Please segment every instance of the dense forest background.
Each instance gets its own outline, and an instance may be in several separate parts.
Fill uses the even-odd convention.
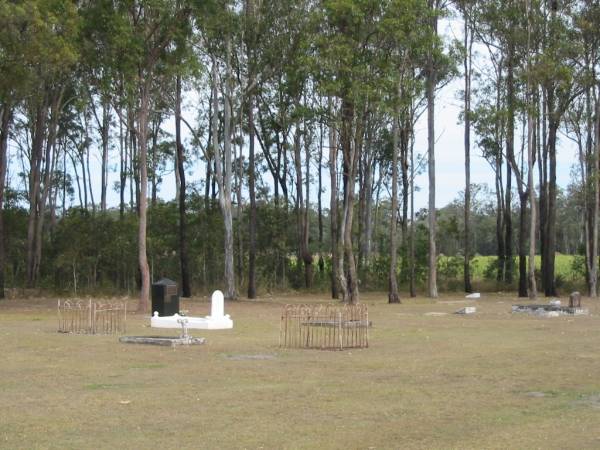
[[[332,297],[357,303],[360,289],[387,289],[390,302],[400,302],[400,289],[414,297],[419,289],[436,298],[439,288],[456,290],[517,289],[520,296],[557,295],[559,289],[577,287],[597,296],[598,254],[600,107],[599,48],[600,5],[595,1],[519,0],[502,1],[436,0],[220,0],[198,1],[156,0],[25,0],[0,3],[0,298],[7,288],[45,288],[60,292],[140,292],[140,311],[147,309],[150,280],[165,276],[178,279],[184,297],[223,286],[228,298],[287,289],[330,290]],[[453,80],[460,80],[464,147],[451,149],[437,141],[435,117],[436,95]],[[454,152],[466,161],[464,190],[447,206],[436,205],[435,152]],[[494,186],[471,184],[470,158],[476,154],[489,161]],[[427,122],[427,150],[415,150],[415,125],[421,118]],[[462,36],[446,37],[437,33],[440,19],[461,24]],[[557,167],[557,152],[568,145],[578,154],[570,167]],[[428,190],[428,208],[414,208],[417,189]],[[176,199],[166,202],[158,193],[174,179]],[[569,186],[557,186],[557,170],[571,170]],[[427,172],[428,186],[415,186],[415,177]],[[118,204],[109,204],[110,190],[118,193]],[[109,186],[109,173],[118,172],[118,182]],[[185,182],[192,175],[201,182]]]

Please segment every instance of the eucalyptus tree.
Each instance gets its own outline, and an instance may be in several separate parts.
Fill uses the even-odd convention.
[[[378,27],[384,4],[377,1],[353,1],[331,0],[324,1],[316,11],[316,18],[322,23],[320,31],[316,38],[317,81],[320,89],[326,94],[336,98],[340,103],[339,122],[339,140],[342,156],[343,203],[340,225],[338,247],[340,251],[338,266],[339,283],[344,302],[357,303],[359,299],[357,270],[353,247],[353,225],[356,176],[364,142],[365,120],[369,107],[377,98],[377,85],[381,75],[379,68],[381,53],[378,45],[382,37]]]
[[[411,0],[395,0],[387,3],[380,26],[380,33],[386,38],[380,43],[387,52],[383,66],[387,76],[383,78],[392,122],[392,187],[391,212],[389,233],[390,237],[390,258],[388,303],[399,303],[397,280],[397,234],[396,227],[398,220],[398,172],[400,164],[402,171],[403,203],[402,214],[402,233],[404,248],[408,250],[408,207],[409,185],[409,148],[414,126],[413,107],[418,101],[417,97],[422,93],[422,84],[418,75],[428,58],[428,45],[434,37],[427,24],[430,17],[426,2]]]
[[[600,79],[598,75],[600,34],[596,25],[600,15],[600,6],[595,2],[583,2],[573,13],[573,24],[581,45],[580,63],[582,67],[581,87],[584,91],[569,107],[565,116],[566,135],[576,143],[579,156],[579,170],[581,178],[583,227],[586,265],[586,278],[588,295],[594,298],[598,296],[598,234],[600,207],[599,176],[600,171],[599,154],[600,141],[598,133],[600,133]]]
[[[79,18],[76,4],[57,1],[42,2],[30,0],[22,2],[5,2],[0,7],[0,24],[2,28],[0,35],[0,63],[3,75],[0,85],[0,110],[2,117],[0,160],[0,176],[4,178],[7,163],[6,148],[11,121],[18,116],[28,134],[24,141],[27,158],[27,197],[29,209],[26,250],[27,286],[35,286],[40,272],[42,243],[41,232],[46,205],[49,195],[56,150],[56,140],[59,119],[66,101],[65,90],[72,81],[71,72],[78,59],[78,34]],[[2,195],[0,195],[0,211],[2,208]]]
[[[463,95],[464,107],[463,111],[464,129],[465,176],[464,227],[464,261],[463,265],[464,285],[464,290],[468,293],[472,292],[471,276],[470,269],[471,247],[471,222],[470,218],[471,212],[471,165],[470,161],[471,155],[471,99],[473,71],[473,47],[475,30],[474,29],[476,25],[473,16],[473,2],[469,0],[457,2],[463,18],[463,61],[464,91]]]
[[[540,203],[540,227],[542,258],[542,283],[546,296],[556,296],[555,269],[557,181],[557,152],[558,132],[568,107],[581,91],[577,82],[581,68],[579,62],[580,44],[576,31],[572,28],[573,10],[573,2],[561,2],[553,1],[541,4],[532,3],[531,11],[536,39],[535,43],[540,51],[533,68],[535,81],[540,87],[542,92],[545,112],[543,122],[547,134],[544,138],[542,157],[540,163],[543,167],[542,173]]]
[[[126,122],[131,134],[136,136],[139,170],[139,196],[138,259],[141,276],[141,289],[138,307],[139,312],[147,312],[149,305],[150,275],[146,250],[148,163],[148,144],[150,111],[152,103],[153,90],[160,86],[159,80],[171,71],[176,62],[173,45],[177,38],[190,32],[190,17],[191,11],[189,2],[162,0],[137,0],[132,2],[123,0],[93,2],[88,5],[87,17],[94,20],[93,30],[88,37],[90,45],[95,46],[99,52],[107,56],[105,62],[109,68],[122,73],[126,91],[135,107],[134,116]]]

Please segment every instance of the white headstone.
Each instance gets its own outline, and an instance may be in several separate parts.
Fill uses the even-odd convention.
[[[470,299],[477,299],[481,298],[481,294],[479,293],[471,293],[473,294],[466,295],[465,298]]]
[[[476,311],[476,307],[465,307],[455,312],[455,314],[474,314]]]
[[[219,289],[213,292],[211,299],[211,316],[213,319],[223,317],[224,315],[224,295]]]

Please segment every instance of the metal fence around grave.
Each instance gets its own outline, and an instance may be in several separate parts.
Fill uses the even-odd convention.
[[[58,300],[58,319],[59,323],[58,332],[65,333],[90,334],[118,334],[125,333],[126,329],[127,307],[126,302],[101,302],[89,300]]]
[[[340,350],[352,348],[368,348],[368,333],[369,323],[367,306],[363,304],[355,305],[303,305],[286,305],[283,310],[280,326],[280,347],[293,348]]]

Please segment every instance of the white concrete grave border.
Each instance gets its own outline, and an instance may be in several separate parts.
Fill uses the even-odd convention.
[[[215,290],[211,297],[211,314],[205,317],[181,316],[178,314],[160,317],[156,311],[151,318],[151,327],[156,328],[182,328],[181,320],[183,317],[186,321],[186,328],[191,329],[216,330],[221,329],[229,329],[233,328],[233,322],[229,315],[224,313],[224,294],[219,290]]]

